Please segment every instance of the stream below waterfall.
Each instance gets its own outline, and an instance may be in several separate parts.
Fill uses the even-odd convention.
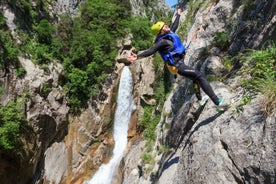
[[[120,81],[117,99],[117,103],[114,121],[113,135],[115,143],[112,157],[109,163],[101,165],[99,169],[90,180],[85,183],[90,184],[111,184],[113,176],[124,153],[125,149],[127,145],[127,138],[128,126],[131,116],[132,111],[134,110],[135,106],[132,93],[133,89],[132,80],[132,75],[129,67],[125,66],[123,69],[121,76]]]

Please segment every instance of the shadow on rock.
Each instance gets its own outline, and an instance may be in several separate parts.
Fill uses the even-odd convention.
[[[198,124],[191,132],[187,140],[186,141],[184,146],[183,149],[184,150],[189,143],[190,145],[190,139],[193,134],[197,131],[198,131],[200,127],[204,126],[212,122],[219,117],[222,113],[218,113],[214,115],[215,116],[210,117],[203,121]],[[184,138],[183,136],[182,141]]]

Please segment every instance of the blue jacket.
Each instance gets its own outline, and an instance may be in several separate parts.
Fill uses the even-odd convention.
[[[184,54],[186,49],[182,42],[178,36],[178,35],[171,31],[168,34],[159,36],[156,38],[155,42],[157,42],[162,39],[168,37],[170,37],[174,45],[174,48],[170,51],[159,51],[159,52],[162,57],[164,61],[170,65],[175,66],[176,63],[175,62],[173,58],[174,55],[180,55]]]

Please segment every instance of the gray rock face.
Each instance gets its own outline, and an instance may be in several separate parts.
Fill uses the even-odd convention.
[[[10,164],[9,169],[8,167],[0,174],[5,176],[6,180],[4,179],[0,181],[10,181],[19,180],[23,183],[27,183],[31,181],[36,172],[41,172],[40,168],[44,168],[44,162],[41,161],[41,158],[47,157],[48,164],[52,164],[51,157],[55,158],[60,157],[61,153],[64,153],[64,149],[60,150],[61,147],[57,147],[51,148],[51,151],[44,153],[48,147],[51,147],[54,142],[62,142],[67,132],[67,128],[69,107],[67,105],[67,101],[63,93],[61,88],[58,84],[58,77],[62,75],[62,68],[60,64],[52,65],[51,63],[48,67],[49,71],[46,76],[44,71],[32,63],[32,61],[27,58],[18,57],[18,59],[26,71],[25,77],[20,78],[16,78],[10,73],[2,78],[4,82],[3,86],[5,86],[4,94],[1,103],[5,104],[17,98],[23,97],[27,95],[25,104],[21,107],[30,127],[25,127],[22,131],[27,135],[23,135],[24,139],[28,142],[21,153],[12,153],[15,155],[17,154],[22,155],[14,160],[19,159],[20,164],[15,162]],[[61,180],[65,166],[61,172],[55,172],[55,174],[50,176],[50,178],[56,177],[57,183]],[[49,92],[43,88],[47,85],[52,90]],[[47,171],[47,176],[51,170],[48,166]],[[15,173],[19,173],[16,178],[12,175]],[[55,149],[57,153],[53,153]],[[63,165],[67,165],[65,161]]]
[[[275,173],[276,153],[275,155],[276,115],[275,111],[268,118],[264,114],[262,105],[263,97],[260,93],[251,102],[245,105],[241,105],[244,92],[240,84],[241,76],[233,76],[223,83],[219,82],[210,83],[216,94],[231,103],[231,107],[225,113],[218,113],[211,100],[203,107],[199,107],[195,97],[191,92],[191,81],[178,77],[176,86],[168,97],[164,105],[161,119],[156,129],[157,140],[151,154],[154,158],[155,162],[152,167],[137,162],[130,162],[132,154],[134,161],[146,152],[131,152],[139,148],[139,144],[133,144],[130,151],[126,155],[123,161],[126,165],[123,169],[125,173],[123,183],[128,184],[131,178],[132,183],[139,184],[153,183],[158,184],[197,184],[201,183],[212,184],[254,183],[271,184],[276,182]],[[227,52],[233,54],[242,51],[246,48],[259,48],[268,37],[274,40],[272,34],[264,34],[275,32],[274,22],[275,14],[271,12],[275,7],[275,1],[256,1],[250,10],[234,0],[223,0],[212,6],[195,40],[187,51],[185,58],[185,63],[198,68],[206,74],[211,74],[217,76],[225,76],[226,68],[221,64],[226,53],[215,47],[211,48],[215,33],[225,31],[227,26],[231,25],[230,30],[233,40]],[[195,22],[188,33],[187,40],[189,40],[207,12],[208,6],[205,10],[201,9],[196,15]],[[255,15],[259,17],[263,11],[267,12],[260,26],[263,30],[253,28],[258,21],[253,20],[252,24],[246,24],[253,29],[241,27],[249,22],[248,17]],[[201,51],[207,48],[211,49],[211,56],[202,58]],[[159,155],[160,145],[166,145],[171,148]],[[257,33],[259,39],[252,39]],[[150,172],[145,172],[148,168],[152,168]],[[232,25],[228,22],[234,21]],[[137,171],[140,171],[138,176]]]
[[[274,164],[276,160],[275,149],[275,133],[276,127],[275,122],[276,118],[274,113],[269,117],[265,118],[262,111],[262,95],[255,98],[250,104],[243,106],[243,110],[239,111],[242,89],[238,89],[233,93],[229,87],[220,83],[212,83],[212,87],[217,90],[216,92],[232,102],[232,107],[223,113],[218,113],[215,108],[213,103],[209,101],[204,108],[200,108],[197,104],[193,96],[190,101],[185,102],[170,122],[170,126],[169,131],[163,123],[165,118],[161,122],[157,129],[157,135],[159,141],[169,145],[174,149],[163,153],[162,157],[156,156],[156,165],[152,171],[155,175],[155,181],[144,172],[139,178],[133,178],[134,183],[156,183],[161,184],[206,183],[210,184],[217,183],[261,183],[266,184],[275,182],[275,168]],[[147,166],[140,165],[139,162],[135,163],[125,161],[128,164],[125,172],[134,172],[139,167],[145,170]],[[125,157],[130,161],[130,154]],[[138,151],[133,156],[137,158]],[[168,97],[168,102],[172,99]],[[136,149],[134,144],[132,149]]]
[[[162,11],[164,14],[168,15],[170,8],[165,2],[166,1],[160,0],[155,0],[155,4],[154,7],[149,7],[150,1],[136,0],[130,0],[130,3],[132,7],[132,11],[134,15],[138,15],[144,17],[148,16],[147,15],[147,10],[146,12],[145,7],[147,7],[149,12],[153,9]],[[164,11],[165,10],[167,11]],[[153,16],[154,18],[154,15]]]
[[[243,90],[239,84],[241,77],[234,76],[225,83],[213,82],[212,86],[217,94],[232,103],[232,107],[222,114],[217,113],[213,104],[210,100],[203,109],[199,107],[195,98],[191,91],[191,81],[179,77],[172,92],[168,97],[163,108],[161,120],[156,129],[157,140],[154,145],[151,154],[155,163],[151,165],[142,163],[142,157],[145,152],[145,141],[140,138],[130,143],[127,153],[121,163],[121,169],[118,173],[119,181],[124,184],[178,184],[187,183],[192,184],[205,183],[209,184],[224,183],[257,183],[266,184],[275,183],[275,166],[276,160],[275,149],[275,125],[276,117],[275,113],[266,118],[263,114],[262,107],[262,95],[257,96],[248,104],[241,107],[240,102],[242,98]],[[45,74],[43,70],[36,66],[27,58],[20,57],[19,61],[26,70],[27,74],[24,78],[18,80],[13,77],[13,69],[9,75],[5,71],[0,71],[1,80],[6,88],[1,100],[4,105],[11,99],[24,94],[26,89],[30,95],[26,107],[22,107],[30,124],[34,128],[34,132],[30,132],[29,144],[30,154],[24,153],[18,156],[20,163],[8,163],[0,159],[0,175],[3,183],[13,182],[32,183],[81,183],[89,176],[104,162],[108,160],[108,155],[113,144],[111,134],[105,131],[112,127],[111,120],[114,109],[114,94],[123,64],[117,64],[114,73],[109,76],[103,88],[103,92],[89,102],[88,108],[83,110],[79,116],[70,116],[66,98],[58,84],[59,77],[63,75],[61,64],[49,64],[48,69],[49,73]],[[227,53],[234,54],[248,48],[260,48],[268,39],[275,40],[275,1],[253,1],[254,8],[248,9],[238,1],[228,0],[222,0],[212,6],[195,40],[187,51],[185,63],[198,67],[201,71],[218,76],[223,76],[226,70],[221,63],[225,53],[216,47],[211,48],[211,56],[202,58],[201,51],[210,47],[216,32],[223,31],[230,27],[230,35],[233,39]],[[153,71],[151,58],[146,58],[135,63],[131,67],[134,76],[135,100],[137,104],[137,108],[141,108],[141,103],[155,105],[153,98],[154,92],[151,85],[156,79]],[[77,6],[82,0],[63,1],[57,0],[52,5],[55,12],[76,15]],[[195,16],[195,22],[184,39],[189,40],[208,11],[204,6]],[[126,62],[124,58],[131,52],[130,42],[131,35],[128,35],[121,45],[123,49],[116,61]],[[3,7],[5,17],[15,39],[17,38],[15,31],[14,16],[10,9]],[[140,7],[145,2],[132,0],[134,14],[145,15]],[[160,153],[160,147],[164,145],[172,148]],[[49,92],[43,90],[45,83],[53,89]],[[163,1],[159,1],[157,6],[164,6]],[[188,13],[184,12],[181,18],[182,21]],[[14,173],[19,173],[15,178]]]
[[[76,15],[77,13],[78,8],[79,4],[84,0],[55,0],[55,4],[53,6],[55,10],[56,13],[58,14],[62,14],[69,13],[71,15]]]
[[[222,63],[222,59],[220,57],[216,56],[211,56],[206,59],[201,67],[201,71],[209,75],[213,75],[217,77],[221,77],[227,74],[228,71],[227,71]]]
[[[167,136],[168,142],[177,150],[172,154],[172,158],[166,160],[164,164],[162,174],[159,179],[160,183],[168,178],[167,172],[171,174],[170,167],[175,170],[174,183],[256,183],[272,183],[276,180],[272,174],[274,171],[273,163],[275,163],[275,154],[272,153],[275,148],[275,138],[271,138],[275,135],[275,116],[264,120],[262,112],[254,110],[255,108],[260,109],[262,103],[261,98],[257,98],[245,107],[241,114],[236,114],[237,107],[239,100],[235,94],[231,94],[224,91],[224,96],[233,100],[232,108],[222,114],[216,112],[211,102],[208,102],[200,114],[198,118],[193,115],[197,113],[194,108],[189,108],[190,104],[184,104],[180,112],[172,123],[171,133]],[[220,88],[215,85],[216,91],[225,90],[225,85]],[[170,161],[178,158],[177,163],[170,163]],[[272,128],[267,131],[266,126]],[[186,111],[183,108],[191,110]]]
[[[45,178],[53,183],[60,183],[62,178],[66,172],[68,165],[68,156],[66,146],[64,142],[60,142],[62,143],[54,143],[45,153]]]

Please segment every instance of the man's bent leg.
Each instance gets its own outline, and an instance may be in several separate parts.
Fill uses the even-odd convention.
[[[192,80],[197,82],[205,93],[210,97],[214,104],[218,105],[219,103],[219,99],[214,92],[211,86],[204,75],[199,71],[194,69],[194,68],[188,66],[183,63],[181,63],[178,68],[178,74],[182,75],[182,76],[190,78]]]

